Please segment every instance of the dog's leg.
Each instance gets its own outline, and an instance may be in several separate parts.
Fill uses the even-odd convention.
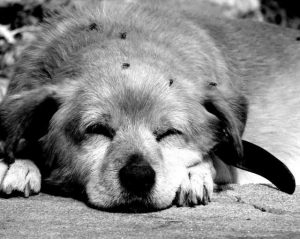
[[[40,192],[41,186],[41,175],[39,170],[35,164],[31,160],[16,160],[13,164],[9,165],[2,161],[0,163],[0,191],[2,194],[9,195],[14,192],[24,195],[26,197],[33,194]]]
[[[19,94],[7,96],[0,106],[0,137],[4,142],[0,142],[0,193],[9,195],[14,192],[18,194],[27,197],[32,194],[40,192],[41,187],[41,175],[39,169],[33,162],[33,158],[39,158],[39,145],[37,142],[48,132],[49,122],[51,118],[58,108],[58,105],[53,97],[56,94],[52,87],[46,87],[44,88],[24,91]],[[25,158],[32,160],[23,160]]]
[[[210,160],[206,160],[194,166],[187,168],[187,172],[186,176],[183,180],[177,193],[174,203],[178,206],[193,206],[203,204],[201,205],[206,205],[211,199],[213,191],[213,187],[214,183],[213,182],[215,175],[215,171],[212,164]]]

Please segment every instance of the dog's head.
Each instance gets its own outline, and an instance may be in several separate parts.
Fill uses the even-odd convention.
[[[8,161],[14,159],[20,139],[24,138],[29,142],[39,141],[42,153],[36,161],[41,167],[46,182],[68,192],[72,191],[85,192],[91,205],[103,208],[125,207],[151,209],[161,209],[171,205],[182,180],[187,175],[187,168],[198,164],[211,157],[212,149],[221,142],[229,145],[238,157],[242,155],[241,135],[244,127],[246,107],[245,99],[230,88],[226,78],[222,84],[213,82],[221,64],[215,57],[217,50],[205,34],[176,17],[169,18],[134,8],[110,12],[111,16],[107,19],[94,14],[82,14],[66,22],[58,22],[52,33],[48,32],[25,52],[16,69],[15,77],[10,86],[8,95],[1,106],[2,135],[6,138],[6,157]],[[180,29],[188,30],[190,34],[181,34]]]
[[[58,84],[25,91],[7,96],[2,105],[2,115],[7,134],[6,147],[7,156],[12,158],[18,141],[23,138],[29,141],[39,140],[44,158],[45,163],[44,178],[48,184],[56,185],[65,191],[82,191],[86,193],[89,203],[97,207],[106,208],[123,207],[148,210],[165,208],[170,206],[183,179],[187,173],[187,168],[198,164],[211,157],[212,149],[221,142],[231,145],[236,155],[242,155],[242,149],[240,136],[243,129],[243,121],[240,112],[244,110],[241,99],[230,102],[223,98],[216,85],[207,83],[197,85],[180,77],[172,78],[156,65],[148,64],[141,60],[133,60],[116,64],[110,64],[116,57],[112,56],[100,61],[98,53],[94,51],[88,57],[94,57],[91,63],[84,65],[85,69],[75,80],[65,80]]]

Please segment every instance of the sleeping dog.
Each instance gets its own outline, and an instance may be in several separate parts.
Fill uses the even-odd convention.
[[[51,19],[37,40],[23,54],[17,64],[7,94],[0,107],[1,127],[1,136],[4,143],[3,158],[0,165],[1,194],[9,194],[16,191],[27,196],[39,192],[43,181],[43,187],[53,189],[71,195],[75,194],[84,195],[87,203],[97,208],[111,210],[123,208],[144,211],[164,209],[174,204],[181,206],[191,206],[208,203],[212,195],[214,184],[271,182],[284,192],[293,193],[295,189],[295,182],[300,183],[300,109],[300,32],[260,23],[220,19],[184,12],[177,12],[159,7],[129,3],[117,4],[110,2],[93,8],[65,14],[63,19]]]

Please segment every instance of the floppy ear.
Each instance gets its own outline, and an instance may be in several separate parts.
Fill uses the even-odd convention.
[[[0,105],[1,136],[5,143],[4,146],[4,160],[8,163],[13,163],[15,159],[15,153],[20,139],[24,138],[30,142],[31,141],[37,140],[47,133],[49,122],[53,115],[57,110],[59,105],[58,98],[55,90],[49,87],[45,87],[43,88],[26,91],[13,95],[8,95]]]
[[[208,112],[216,116],[218,120],[217,123],[214,123],[214,127],[216,132],[216,136],[217,144],[213,150],[214,153],[227,164],[231,164],[239,162],[243,159],[243,146],[242,142],[241,137],[243,133],[246,121],[247,113],[247,100],[243,97],[238,97],[237,96],[238,100],[230,102],[220,97],[211,96],[204,101],[204,106]],[[223,154],[225,150],[226,154]]]
[[[228,164],[260,175],[264,177],[274,184],[281,191],[291,194],[295,191],[295,181],[294,177],[288,168],[277,158],[262,148],[247,141],[241,139],[242,134],[246,123],[247,111],[247,102],[245,98],[241,97],[234,103],[227,102],[223,99],[211,97],[204,104],[206,110],[215,115],[220,120],[219,125],[217,128],[217,136],[219,141],[213,150],[214,154],[223,161]]]

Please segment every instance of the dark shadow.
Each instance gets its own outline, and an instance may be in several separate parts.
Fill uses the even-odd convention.
[[[230,191],[234,190],[232,186],[227,184],[218,184],[220,185],[216,185],[214,188],[214,192],[216,193],[220,193],[221,192],[230,190]]]

